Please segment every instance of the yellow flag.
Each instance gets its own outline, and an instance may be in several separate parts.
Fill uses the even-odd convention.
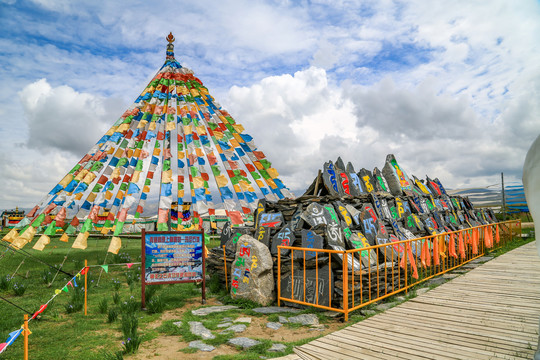
[[[224,175],[220,175],[216,176],[216,181],[218,185],[218,187],[222,187],[227,185],[228,181],[227,177]]]
[[[108,252],[110,252],[117,255],[121,247],[121,239],[118,237],[112,237],[108,250]]]
[[[278,171],[274,168],[271,167],[266,170],[268,174],[269,174],[272,179],[274,179],[278,177],[279,175]]]
[[[82,232],[78,234],[78,235],[72,246],[74,248],[81,249],[83,250],[87,248],[87,240],[89,236],[89,232],[82,233]]]
[[[167,122],[166,127],[166,131],[170,131],[175,129],[176,127],[176,125],[174,121],[169,121],[171,122]]]
[[[69,236],[65,233],[60,237],[59,241],[66,242],[68,242]]]
[[[17,236],[18,238],[18,233],[16,229],[14,228],[10,230],[2,239],[3,240],[11,243]]]
[[[49,244],[50,242],[50,237],[46,235],[42,235],[33,247],[34,251],[35,250],[41,251],[44,250],[45,246]]]
[[[29,226],[23,233],[13,240],[11,246],[16,248],[21,249],[28,243],[31,242],[36,232],[35,228],[31,226]]]
[[[133,175],[132,176],[131,182],[135,184],[139,181],[139,179],[141,171],[134,171]]]
[[[68,174],[60,181],[59,185],[63,186],[65,188],[72,180],[74,175]]]
[[[170,170],[164,171],[162,173],[162,177],[161,182],[164,183],[170,183],[173,181],[172,176],[172,169],[168,169]]]

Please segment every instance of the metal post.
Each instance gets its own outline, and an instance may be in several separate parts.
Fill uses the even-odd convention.
[[[28,335],[29,331],[28,326],[28,314],[24,314],[24,330],[23,328],[24,336],[24,360],[28,360]]]
[[[503,221],[506,221],[506,203],[505,199],[504,180],[504,176],[502,172],[501,173],[501,179],[502,197],[502,205],[503,217]]]
[[[84,304],[85,316],[87,316],[87,293],[88,289],[87,282],[87,276],[88,270],[87,259],[85,259],[85,275],[84,273],[85,279],[85,287],[84,285],[85,297]]]

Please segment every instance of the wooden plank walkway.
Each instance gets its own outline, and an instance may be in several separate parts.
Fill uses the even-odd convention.
[[[296,348],[295,353],[281,359],[295,360],[310,359],[499,359],[532,359],[536,348],[538,337],[538,322],[540,315],[540,263],[534,241],[488,262],[426,293],[370,318]]]

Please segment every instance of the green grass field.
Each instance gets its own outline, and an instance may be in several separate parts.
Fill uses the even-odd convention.
[[[30,337],[30,354],[32,359],[106,359],[103,349],[116,351],[122,348],[123,335],[120,329],[121,314],[116,322],[108,323],[108,313],[100,313],[100,302],[107,303],[108,309],[115,308],[121,313],[121,305],[126,302],[141,302],[140,265],[133,265],[129,270],[127,266],[109,266],[107,273],[100,267],[91,267],[88,276],[88,316],[84,316],[84,310],[74,311],[81,297],[77,289],[68,286],[68,292],[62,291],[45,310],[40,319],[31,321],[29,327],[32,333]],[[0,246],[0,296],[25,310],[30,316],[51,298],[57,289],[62,289],[70,277],[25,254]],[[118,255],[107,253],[110,238],[100,237],[89,237],[87,250],[71,249],[72,240],[68,243],[60,242],[58,237],[51,237],[51,243],[41,252],[33,250],[29,244],[22,250],[57,268],[64,262],[63,270],[74,275],[83,268],[85,258],[89,266],[106,264],[129,263],[141,262],[141,238],[122,238],[122,247]],[[190,284],[159,285],[155,287],[165,309],[182,308],[187,298],[200,297],[200,285]],[[9,333],[20,328],[23,322],[24,311],[0,299],[0,342],[5,342]],[[23,347],[22,334],[0,357],[4,359],[22,359]],[[159,314],[137,311],[136,314],[139,318],[139,327],[158,318]],[[23,295],[16,296],[13,286],[26,288]],[[80,290],[84,285],[84,275],[77,280]],[[210,248],[219,244],[217,239],[206,244]],[[152,334],[143,334],[143,340],[147,339]],[[13,277],[10,281],[6,283],[6,277]],[[6,231],[2,231],[1,238],[5,235]],[[119,304],[113,303],[114,298]]]

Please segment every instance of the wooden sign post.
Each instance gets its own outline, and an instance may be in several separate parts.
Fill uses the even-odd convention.
[[[146,306],[145,299],[145,289],[146,285],[198,282],[202,282],[202,303],[206,304],[205,291],[205,282],[204,231],[168,232],[148,232],[143,229],[142,234],[142,259],[141,274],[142,296],[142,307],[144,310]]]

